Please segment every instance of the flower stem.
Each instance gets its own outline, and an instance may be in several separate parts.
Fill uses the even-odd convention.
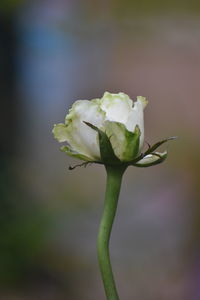
[[[127,167],[116,166],[118,167],[112,166],[106,166],[107,176],[105,199],[104,208],[102,218],[100,223],[97,246],[98,250],[98,259],[105,291],[108,300],[119,300],[119,298],[116,287],[114,279],[110,260],[109,247],[109,243],[111,231],[116,212],[120,190],[122,178],[124,172]]]

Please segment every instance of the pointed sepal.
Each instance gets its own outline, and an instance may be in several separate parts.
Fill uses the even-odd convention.
[[[163,144],[171,140],[174,140],[178,138],[175,136],[174,137],[170,137],[156,143],[152,146],[151,145],[147,151],[146,151],[144,155],[146,156],[147,155],[152,153],[159,147]]]
[[[84,123],[94,130],[98,132],[99,143],[101,158],[102,163],[107,164],[121,164],[121,162],[117,156],[116,156],[112,147],[112,145],[109,138],[108,137],[104,132],[92,124],[84,121]]]
[[[140,140],[140,136],[141,134],[140,129],[138,125],[135,126],[135,128],[134,132],[129,131],[124,124],[117,122],[110,121],[106,121],[105,126],[105,130],[107,135],[110,136],[110,140],[116,156],[123,162],[127,162],[131,161],[135,158],[136,158],[139,152]]]
[[[167,157],[167,151],[166,151],[162,153],[158,152],[154,152],[150,154],[147,155],[138,161],[132,164],[133,166],[140,167],[148,167],[156,165],[162,163]]]

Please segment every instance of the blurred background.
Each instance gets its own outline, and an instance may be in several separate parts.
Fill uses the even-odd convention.
[[[22,0],[0,0],[0,96],[1,100],[0,119],[0,155],[0,299],[5,300],[81,300],[103,300],[104,294],[96,257],[96,239],[103,203],[105,184],[105,172],[102,166],[92,166],[69,171],[68,166],[78,163],[59,151],[59,145],[53,138],[51,131],[54,123],[63,122],[68,109],[75,100],[101,97],[104,92],[125,92],[133,99],[138,95],[146,96],[150,102],[145,111],[145,134],[147,142],[152,143],[169,136],[178,135],[179,139],[168,146],[169,156],[166,162],[161,165],[145,169],[129,168],[124,177],[117,215],[112,235],[111,248],[113,267],[121,300],[196,300],[200,298],[200,187],[199,183],[200,153],[199,129],[200,121],[200,2],[196,0],[184,1],[177,0],[169,1],[146,0],[140,1],[43,0],[28,1]]]

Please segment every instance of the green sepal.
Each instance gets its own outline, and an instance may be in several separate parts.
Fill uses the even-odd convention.
[[[84,123],[94,130],[98,132],[99,144],[100,149],[101,159],[104,164],[121,164],[121,162],[115,154],[110,141],[107,135],[101,130],[92,124],[84,121]]]
[[[156,165],[162,163],[167,157],[167,151],[166,151],[162,153],[156,152],[149,154],[147,154],[149,155],[142,158],[142,159],[137,162],[132,164],[134,166],[143,168],[141,167],[148,167]],[[151,155],[153,157],[147,157]]]
[[[152,153],[153,152],[159,147],[163,144],[169,141],[169,140],[173,140],[178,138],[176,137],[170,137],[168,138],[158,142],[152,146],[150,147],[149,148],[145,153],[145,156]]]
[[[68,155],[72,157],[74,157],[81,160],[87,161],[91,162],[89,161],[93,161],[92,159],[82,154],[78,153],[74,151],[68,146],[62,146],[60,149],[61,151],[66,153]]]
[[[126,159],[130,161],[132,159],[133,159],[138,155],[140,143],[140,139],[141,133],[140,129],[138,125],[137,124],[133,133],[127,130],[125,126],[123,125],[125,129],[125,135],[127,142],[127,147],[126,154],[129,159]]]
[[[127,162],[131,161],[138,156],[140,141],[140,136],[141,134],[140,129],[138,125],[136,125],[134,132],[128,131],[125,125],[121,123],[117,122],[107,121],[106,124],[106,132],[111,135],[110,140],[111,138],[112,145],[114,145],[116,149],[116,152],[119,148],[120,150],[118,156],[122,162]],[[121,135],[121,140],[120,138]]]

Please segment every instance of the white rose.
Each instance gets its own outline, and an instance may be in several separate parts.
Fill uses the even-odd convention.
[[[144,142],[144,124],[143,111],[147,104],[146,98],[138,95],[136,103],[132,101],[129,96],[123,93],[113,94],[106,91],[101,99],[85,100],[79,100],[75,102],[67,115],[65,119],[65,124],[61,123],[54,125],[53,132],[56,139],[60,142],[67,142],[67,146],[60,148],[69,155],[86,161],[90,161],[106,163],[108,162],[112,163],[112,160],[117,163],[125,163],[135,161],[135,165],[142,166],[152,165],[155,162],[165,158],[167,152],[154,154],[148,153],[147,157],[143,158],[141,152]]]

